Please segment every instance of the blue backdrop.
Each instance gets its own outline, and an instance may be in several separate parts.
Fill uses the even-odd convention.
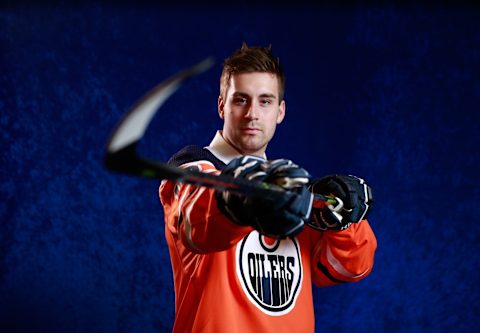
[[[270,146],[269,158],[290,158],[317,176],[335,172],[359,174],[369,180],[376,193],[376,207],[370,218],[379,243],[373,274],[359,283],[314,290],[317,332],[473,332],[479,322],[479,192],[480,10],[472,6],[385,6],[311,7],[306,4],[253,6],[242,1],[236,6],[167,5],[134,4],[43,5],[13,4],[0,6],[0,199],[0,332],[167,332],[172,328],[174,309],[172,273],[163,230],[163,211],[157,197],[158,182],[110,173],[102,167],[103,147],[114,125],[137,99],[166,77],[210,55],[218,59],[214,69],[186,83],[155,118],[140,146],[142,154],[164,160],[186,144],[208,144],[221,123],[215,112],[221,61],[244,41],[252,45],[272,45],[287,73],[287,116]]]

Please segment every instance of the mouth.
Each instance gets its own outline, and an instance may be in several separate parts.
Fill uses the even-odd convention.
[[[252,127],[245,127],[247,128],[242,128],[241,131],[246,134],[249,135],[254,135],[259,133],[262,131],[258,128]]]

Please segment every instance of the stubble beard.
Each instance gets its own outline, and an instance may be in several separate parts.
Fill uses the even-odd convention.
[[[241,135],[238,149],[239,148],[243,155],[252,155],[263,156],[265,152],[266,147],[269,141],[265,137],[263,131],[255,135]]]

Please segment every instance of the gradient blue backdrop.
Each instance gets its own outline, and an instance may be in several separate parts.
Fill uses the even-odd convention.
[[[373,274],[361,283],[314,290],[317,332],[471,332],[479,329],[479,192],[480,15],[478,6],[363,6],[255,5],[242,1],[236,6],[227,6],[124,4],[53,5],[12,4],[0,6],[0,222],[0,332],[167,332],[172,328],[174,309],[172,273],[164,237],[162,208],[157,198],[158,182],[109,173],[102,166],[103,147],[113,126],[138,98],[166,77],[210,55],[218,59],[215,68],[187,83],[155,118],[140,146],[142,154],[163,160],[188,143],[207,144],[221,124],[215,113],[221,61],[244,41],[252,45],[272,45],[287,73],[287,116],[270,146],[269,157],[291,158],[317,176],[338,172],[364,176],[375,189],[376,206],[370,220],[379,242]]]

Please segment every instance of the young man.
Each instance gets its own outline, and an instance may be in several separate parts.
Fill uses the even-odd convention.
[[[166,234],[174,275],[176,309],[173,332],[314,332],[314,314],[311,285],[322,287],[345,282],[355,282],[367,276],[371,272],[377,241],[365,217],[372,202],[370,189],[362,179],[352,176],[328,176],[312,183],[306,171],[288,160],[267,161],[265,152],[278,124],[284,119],[286,108],[283,98],[284,76],[278,60],[273,57],[270,48],[249,47],[244,45],[225,61],[221,79],[218,107],[219,116],[224,120],[223,131],[218,131],[208,147],[188,146],[173,156],[169,163],[186,168],[194,168],[203,172],[221,173],[254,181],[273,183],[282,188],[274,198],[250,197],[227,192],[217,193],[212,189],[163,181],[159,191],[165,214]],[[312,204],[312,193],[334,196],[336,204]]]

